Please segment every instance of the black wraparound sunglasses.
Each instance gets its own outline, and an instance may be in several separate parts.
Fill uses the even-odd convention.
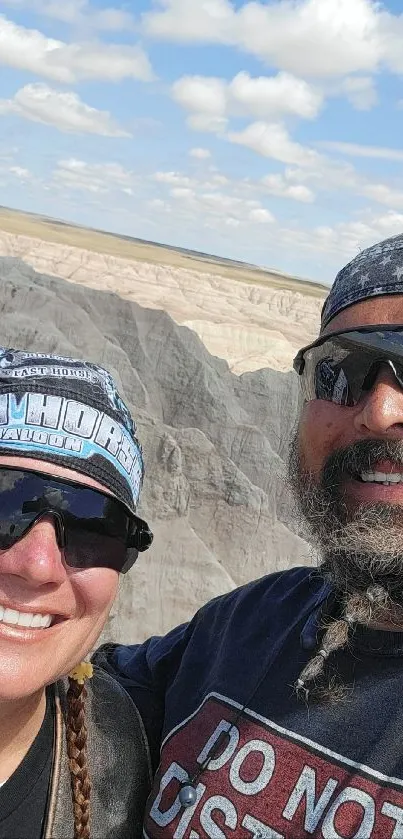
[[[373,386],[381,364],[386,364],[391,368],[398,383],[403,389],[403,324],[381,324],[345,329],[323,335],[315,342],[300,350],[294,360],[294,368],[301,378],[301,387],[304,398],[308,401],[315,399],[324,399],[339,405],[352,406],[357,404],[363,392],[368,390]]]
[[[8,549],[25,536],[32,527],[45,515],[51,515],[54,519],[58,547],[63,550],[66,564],[70,567],[81,569],[96,567],[112,568],[120,573],[126,573],[136,560],[139,552],[146,550],[151,544],[153,536],[146,522],[129,511],[124,504],[108,494],[76,482],[51,476],[32,470],[0,466],[0,550]]]

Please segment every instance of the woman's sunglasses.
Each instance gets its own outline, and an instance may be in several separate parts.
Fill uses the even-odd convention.
[[[376,379],[381,364],[387,364],[393,372],[398,383],[403,389],[403,324],[394,325],[384,324],[349,329],[323,335],[315,342],[299,351],[294,361],[294,368],[301,378],[301,388],[305,400],[321,399],[345,406],[356,406],[363,392],[370,390]]]
[[[139,552],[147,549],[151,544],[153,537],[146,522],[134,515],[120,502],[113,497],[74,481],[49,476],[40,472],[0,466],[0,550],[8,549],[25,536],[32,527],[45,515],[51,515],[54,519],[58,547],[63,550],[65,561],[68,566],[79,569],[98,567],[111,568],[121,573],[126,573],[136,560]]]

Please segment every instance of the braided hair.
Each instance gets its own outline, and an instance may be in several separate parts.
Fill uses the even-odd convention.
[[[73,804],[74,828],[74,839],[90,839],[90,807],[91,783],[87,760],[87,729],[85,715],[85,701],[87,694],[85,686],[85,680],[93,675],[92,665],[84,661],[74,669],[68,678],[69,686],[67,693],[66,728],[67,750],[71,780]]]
[[[296,682],[295,687],[298,696],[308,701],[309,698],[321,699],[325,698],[329,701],[337,702],[345,698],[347,689],[334,678],[331,678],[326,686],[323,679],[326,662],[332,654],[347,647],[356,624],[368,625],[375,618],[384,615],[389,599],[387,592],[381,586],[375,585],[369,587],[365,592],[348,595],[344,601],[342,614],[338,619],[331,621],[325,630],[319,649],[304,667]]]

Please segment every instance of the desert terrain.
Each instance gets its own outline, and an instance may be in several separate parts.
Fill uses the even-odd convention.
[[[227,360],[233,372],[238,373],[268,366],[278,370],[289,370],[297,348],[314,338],[318,324],[321,306],[327,292],[325,287],[285,275],[219,259],[107,234],[0,208],[0,256],[19,256],[36,270],[96,289],[113,292],[144,307],[166,311],[177,323],[195,330],[211,354]]]
[[[113,374],[136,420],[146,462],[146,477],[140,512],[151,522],[156,537],[152,547],[121,582],[120,594],[104,637],[135,642],[188,619],[206,600],[271,571],[302,564],[311,564],[315,559],[302,534],[285,480],[288,445],[300,409],[297,378],[290,368],[295,350],[315,336],[326,288],[262,270],[139,242],[4,210],[0,216],[0,301],[2,316],[2,345],[81,356],[105,365]]]

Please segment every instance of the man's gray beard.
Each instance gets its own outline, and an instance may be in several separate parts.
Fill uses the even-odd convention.
[[[351,468],[354,462],[357,471],[370,470],[370,465],[380,460],[389,459],[403,463],[403,442],[363,441],[331,457],[325,466],[319,483],[308,469],[304,468],[300,453],[298,431],[291,440],[288,467],[288,482],[292,490],[297,507],[297,513],[302,525],[308,525],[308,538],[319,553],[321,559],[319,568],[323,576],[331,581],[337,590],[343,595],[366,592],[370,586],[381,586],[390,605],[403,606],[403,507],[384,503],[362,505],[353,509],[343,501],[341,482],[345,463]]]

